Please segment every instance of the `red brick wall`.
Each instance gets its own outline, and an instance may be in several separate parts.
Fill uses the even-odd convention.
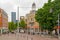
[[[2,27],[2,17],[0,17],[0,27]]]

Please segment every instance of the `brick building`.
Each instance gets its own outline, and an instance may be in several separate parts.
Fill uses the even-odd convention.
[[[3,32],[5,29],[8,29],[8,16],[6,12],[2,9],[0,7],[0,33],[2,29]]]

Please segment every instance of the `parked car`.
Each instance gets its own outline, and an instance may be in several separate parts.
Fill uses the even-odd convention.
[[[16,32],[12,31],[10,32],[13,34]]]
[[[28,34],[30,34],[34,35],[34,33],[35,35],[34,30],[28,30]]]
[[[24,33],[24,30],[22,29],[21,28],[20,33]]]

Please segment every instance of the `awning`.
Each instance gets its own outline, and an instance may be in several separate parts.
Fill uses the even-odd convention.
[[[60,29],[60,26],[57,26],[57,29]]]
[[[60,26],[55,26],[54,29],[60,29]]]

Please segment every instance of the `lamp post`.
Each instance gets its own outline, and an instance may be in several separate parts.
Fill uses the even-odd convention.
[[[18,21],[17,28],[17,40],[19,40],[19,5],[17,8],[17,17]]]
[[[18,27],[17,28],[19,33],[19,5],[17,8],[17,12],[18,16],[17,14],[18,22]]]
[[[59,39],[59,13],[58,15],[58,30],[57,28],[58,37]]]

